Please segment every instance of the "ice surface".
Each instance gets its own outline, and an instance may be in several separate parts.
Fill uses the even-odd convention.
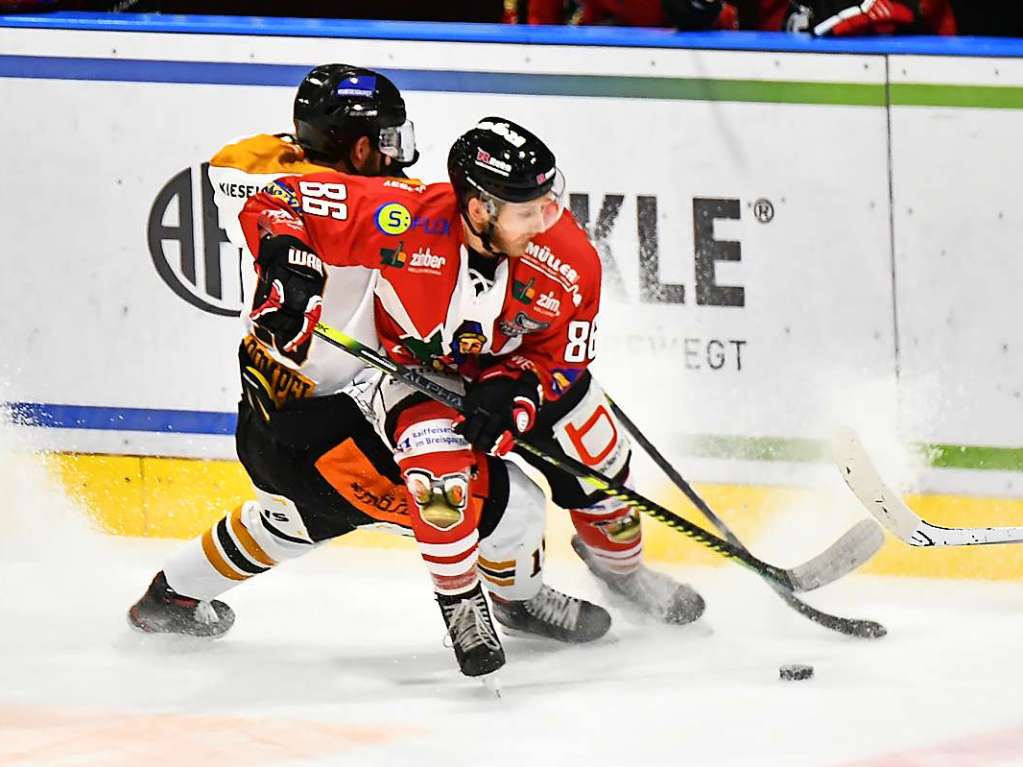
[[[616,622],[608,637],[590,646],[571,647],[540,640],[508,638],[501,700],[457,673],[422,564],[410,552],[326,548],[241,586],[226,597],[239,614],[235,628],[217,643],[142,636],[129,631],[123,616],[176,542],[110,538],[90,530],[79,510],[51,486],[40,461],[3,452],[0,476],[6,489],[0,540],[0,763],[3,767],[224,765],[308,767],[327,765],[458,765],[484,762],[505,765],[783,765],[883,767],[1022,764],[1023,716],[1019,702],[1023,591],[1018,585],[850,578],[808,597],[821,609],[885,622],[891,635],[874,643],[831,634],[793,613],[763,584],[739,567],[675,571],[705,594],[709,611],[697,625],[678,629],[649,623],[609,598],[576,560],[551,557],[548,580],[560,588],[610,604]],[[806,682],[780,682],[777,668],[784,663],[812,663],[816,677]]]

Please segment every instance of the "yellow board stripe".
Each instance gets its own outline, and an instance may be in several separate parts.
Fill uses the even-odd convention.
[[[53,454],[47,458],[65,492],[89,512],[100,528],[117,535],[188,538],[203,535],[225,512],[254,497],[251,484],[239,462],[184,459],[68,454]],[[794,531],[821,523],[832,529],[844,528],[864,512],[838,478],[831,492],[792,487],[712,484],[700,483],[696,490],[754,552],[772,524]],[[1023,548],[1012,545],[956,548],[913,548],[892,539],[861,571],[879,575],[1005,580],[1023,580]],[[946,526],[979,526],[1023,525],[1023,499],[990,498],[948,495],[915,495],[904,500],[925,518]],[[706,566],[728,566],[726,560],[653,519],[643,520],[644,559],[651,562]],[[567,514],[552,506],[547,512],[549,552],[556,557],[575,558],[568,543],[574,530]],[[339,538],[339,545],[415,550],[410,540],[376,531],[358,531]],[[682,516],[713,529],[679,492],[669,487],[651,488],[654,499]],[[803,549],[799,552],[808,556],[816,552]]]

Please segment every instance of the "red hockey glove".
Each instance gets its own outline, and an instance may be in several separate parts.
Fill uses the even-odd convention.
[[[917,22],[917,16],[913,8],[907,4],[896,0],[864,0],[860,3],[843,9],[815,23],[812,30],[815,36],[891,35],[901,31],[911,31]]]
[[[261,239],[259,256],[256,262],[259,278],[252,309],[249,316],[255,326],[255,333],[258,338],[298,364],[302,364],[306,359],[314,330],[322,312],[322,295],[326,278],[321,260],[308,246],[296,238],[285,235]]]
[[[533,427],[541,401],[539,380],[533,372],[527,371],[517,378],[508,377],[503,370],[488,378],[486,373],[477,381],[470,385],[464,400],[465,415],[457,417],[455,431],[463,435],[474,448],[500,456],[505,455],[513,447],[515,437],[527,432]]]
[[[727,2],[723,2],[721,11],[713,26],[713,29],[720,30],[736,30],[740,29],[738,12],[737,8],[732,4]]]

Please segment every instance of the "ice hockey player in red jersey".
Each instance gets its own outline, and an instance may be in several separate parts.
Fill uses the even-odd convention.
[[[255,487],[255,499],[234,510],[176,553],[154,579],[144,597],[129,610],[129,623],[142,631],[222,636],[234,622],[234,611],[216,597],[285,561],[307,554],[323,541],[369,526],[411,534],[405,491],[390,451],[350,397],[341,391],[362,365],[326,344],[302,357],[275,349],[246,313],[239,359],[243,393],[236,436],[239,456]],[[338,169],[358,175],[399,174],[417,158],[413,131],[399,90],[379,72],[333,63],[311,69],[295,94],[295,134],[258,135],[229,144],[210,161],[210,176],[223,227],[234,244],[249,252],[237,220],[246,198],[282,175]],[[508,605],[509,627],[569,642],[592,641],[607,632],[611,618],[602,608],[559,592],[543,582],[544,496],[517,466],[489,457],[479,487],[483,495],[478,568],[489,590]],[[332,269],[328,286],[322,293],[324,319],[374,344],[372,269]],[[258,287],[255,272],[244,281],[250,306]],[[252,266],[251,255],[243,261],[243,272]]]
[[[449,153],[450,184],[423,185],[406,180],[361,178],[334,172],[282,178],[247,203],[241,215],[242,228],[260,267],[260,286],[252,316],[262,341],[299,363],[309,354],[330,266],[377,269],[375,322],[380,344],[393,359],[432,371],[452,387],[467,381],[465,417],[378,373],[368,371],[348,388],[392,447],[408,492],[411,523],[464,673],[487,674],[505,662],[480,585],[477,566],[482,504],[490,457],[510,450],[513,437],[541,424],[551,443],[591,465],[625,479],[630,451],[586,370],[595,353],[595,329],[600,293],[600,261],[582,229],[562,207],[563,183],[552,153],[536,136],[508,120],[490,116],[457,140]],[[571,509],[579,535],[572,543],[595,572],[613,588],[667,621],[683,623],[699,617],[704,605],[697,593],[641,566],[641,529],[635,512],[599,494],[588,493],[577,480],[557,477],[554,502]],[[517,607],[495,598],[495,612],[513,618]]]

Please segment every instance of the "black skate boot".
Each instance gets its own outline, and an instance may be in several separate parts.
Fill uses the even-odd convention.
[[[572,597],[544,584],[538,593],[529,600],[519,601],[504,600],[492,594],[494,619],[508,630],[547,637],[569,643],[584,643],[598,639],[608,631],[611,625],[611,617],[605,609],[588,601]]]
[[[471,592],[458,595],[436,595],[461,672],[466,676],[475,677],[493,673],[505,664],[505,653],[494,628],[482,588],[478,583]]]
[[[202,601],[178,594],[168,586],[164,573],[160,571],[155,577],[143,597],[128,610],[128,622],[134,629],[147,633],[165,633],[206,638],[220,637],[230,629],[236,618],[231,608],[220,600]]]
[[[574,535],[571,541],[574,550],[594,575],[601,579],[611,590],[623,596],[646,613],[666,623],[680,625],[690,623],[698,619],[704,611],[705,603],[700,594],[687,585],[678,583],[669,576],[649,569],[642,565],[631,573],[622,574],[611,571],[601,566],[586,545],[578,535]]]

